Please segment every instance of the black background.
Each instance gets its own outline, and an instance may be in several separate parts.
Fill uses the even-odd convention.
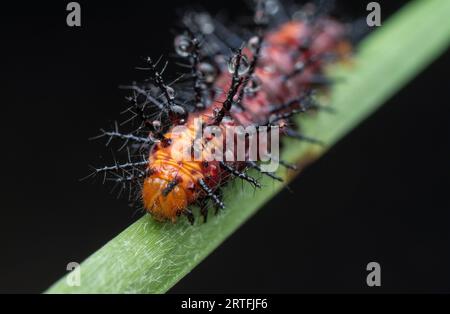
[[[320,160],[310,167],[285,190],[275,198],[190,274],[174,287],[170,292],[226,292],[230,293],[311,292],[450,292],[450,205],[447,193],[450,181],[449,164],[450,126],[449,93],[449,53],[438,60]],[[234,17],[243,11],[241,1],[222,3],[217,1],[98,1],[82,2],[82,28],[66,27],[66,1],[51,3],[42,1],[2,5],[1,15],[2,43],[1,147],[0,266],[0,292],[41,292],[62,275],[68,262],[83,260],[139,217],[124,199],[117,200],[99,183],[78,182],[88,171],[88,164],[100,165],[111,160],[111,153],[98,142],[90,142],[86,139],[97,134],[99,128],[109,126],[123,107],[123,92],[116,87],[140,78],[133,68],[146,55],[157,56],[171,52],[172,36],[170,30],[176,23],[175,8],[199,4],[214,12],[224,8]],[[370,260],[382,264],[382,288],[367,288],[365,267]],[[365,16],[366,1],[340,1],[337,6],[348,18]],[[381,1],[384,19],[406,1]]]

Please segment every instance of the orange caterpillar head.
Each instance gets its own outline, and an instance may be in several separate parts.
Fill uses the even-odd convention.
[[[148,166],[151,174],[144,179],[142,191],[142,197],[144,208],[158,220],[170,220],[174,223],[180,214],[185,214],[189,213],[188,206],[194,204],[201,194],[204,194],[199,185],[199,181],[207,178],[214,178],[218,176],[218,171],[219,167],[217,162],[213,162],[205,163],[201,161],[191,160],[187,158],[180,152],[187,147],[189,152],[195,135],[192,119],[187,122],[188,128],[183,132],[170,132],[165,134],[165,138],[170,140],[171,145],[167,145],[163,143],[159,143],[154,146],[150,155]],[[215,138],[208,141],[216,148],[222,145],[222,140]],[[207,160],[206,156],[210,153],[204,149],[201,160]]]
[[[174,223],[176,219],[188,205],[188,198],[186,194],[186,190],[179,186],[170,187],[175,178],[165,177],[158,175],[152,175],[145,179],[142,192],[143,201],[145,209],[153,215],[158,220],[172,220]],[[166,193],[169,189],[171,193]]]
[[[170,220],[174,223],[179,215],[186,211],[188,206],[196,199],[195,184],[196,180],[195,173],[192,168],[191,163],[179,162],[174,161],[167,156],[163,156],[156,154],[156,158],[151,161],[151,175],[145,178],[142,190],[142,197],[144,208],[158,220]]]

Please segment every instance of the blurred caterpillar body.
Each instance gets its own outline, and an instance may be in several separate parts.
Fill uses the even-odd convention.
[[[214,125],[225,133],[225,127],[242,126],[260,126],[277,127],[282,134],[300,139],[309,139],[288,126],[288,121],[293,114],[319,107],[310,95],[317,88],[322,88],[328,84],[322,74],[327,58],[331,55],[338,59],[349,52],[349,45],[346,39],[347,31],[344,25],[331,18],[313,12],[299,20],[288,20],[270,29],[270,24],[266,20],[270,15],[267,11],[267,1],[259,0],[256,8],[257,35],[252,36],[236,49],[229,62],[224,62],[225,51],[220,51],[225,44],[209,29],[205,31],[205,23],[217,24],[203,14],[190,14],[183,20],[188,29],[186,33],[175,38],[175,47],[178,54],[190,61],[191,73],[194,83],[184,100],[185,106],[176,100],[173,88],[164,82],[161,72],[157,70],[158,62],[149,61],[148,70],[151,74],[153,85],[149,87],[132,86],[134,97],[133,112],[141,118],[142,124],[134,134],[123,134],[116,131],[102,133],[111,139],[115,137],[138,143],[145,153],[145,159],[140,162],[134,162],[96,169],[96,172],[121,171],[122,176],[115,179],[118,183],[141,181],[140,195],[144,208],[158,220],[168,220],[175,222],[177,217],[183,214],[193,223],[194,217],[189,207],[197,204],[206,221],[208,210],[207,201],[211,200],[218,209],[225,207],[218,192],[220,188],[234,177],[239,177],[259,188],[258,181],[245,173],[248,168],[260,169],[258,163],[248,158],[242,161],[214,160],[205,156],[200,160],[183,160],[176,156],[177,152],[174,147],[188,147],[196,140],[195,121],[200,118],[208,125]],[[223,152],[224,139],[209,136],[201,139],[203,145],[209,145]],[[174,127],[182,125],[186,128],[182,135],[174,131]],[[145,95],[145,102],[139,102],[138,97]],[[275,174],[267,173],[271,177],[279,179]],[[152,106],[151,115],[145,112]],[[201,154],[212,154],[207,149]]]

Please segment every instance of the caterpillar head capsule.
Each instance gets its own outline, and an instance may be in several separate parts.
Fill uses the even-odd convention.
[[[188,211],[188,207],[197,198],[196,185],[198,178],[202,176],[201,165],[195,162],[186,161],[173,154],[174,151],[172,145],[166,146],[161,143],[156,146],[150,159],[151,169],[148,176],[144,179],[141,193],[144,209],[158,220],[163,221],[169,220],[175,222],[178,216]],[[167,138],[171,140],[177,139],[176,135],[172,135]]]
[[[175,174],[174,176],[175,167],[166,166],[164,171],[159,171],[146,178],[143,183],[142,196],[144,208],[153,215],[159,221],[168,220],[175,222],[176,218],[187,208],[189,199],[188,193],[181,179]]]

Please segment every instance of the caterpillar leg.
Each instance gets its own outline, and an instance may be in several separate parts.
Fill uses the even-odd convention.
[[[195,221],[195,218],[193,213],[190,209],[186,209],[181,213],[186,216],[190,224],[193,225]]]
[[[261,167],[255,162],[253,161],[247,161],[247,165],[252,168],[253,168],[265,175],[271,178],[280,182],[281,182],[285,181],[280,177],[272,173],[262,171]]]
[[[217,188],[215,191],[215,193],[220,201],[222,202],[223,198],[223,190],[221,188]],[[215,209],[215,215],[217,215],[219,211],[220,210],[226,208],[224,207],[219,206],[221,205],[216,204]]]
[[[199,179],[199,184],[203,191],[206,193],[207,197],[211,199],[214,203],[218,209],[225,209],[225,206],[218,195],[214,193],[212,189],[205,183],[203,179]]]
[[[200,213],[203,217],[203,222],[205,223],[207,222],[208,210],[207,203],[206,199],[203,199],[203,198],[199,200],[198,203],[200,209]]]
[[[268,158],[277,162],[282,166],[287,169],[292,170],[297,170],[297,166],[294,164],[289,163],[283,160],[277,158],[269,154],[265,156],[268,157]]]
[[[246,181],[253,185],[253,186],[257,188],[261,188],[261,186],[259,182],[254,178],[250,176],[243,172],[241,172],[233,168],[225,163],[226,162],[221,161],[220,164],[223,169],[229,173],[233,174],[233,175]]]

